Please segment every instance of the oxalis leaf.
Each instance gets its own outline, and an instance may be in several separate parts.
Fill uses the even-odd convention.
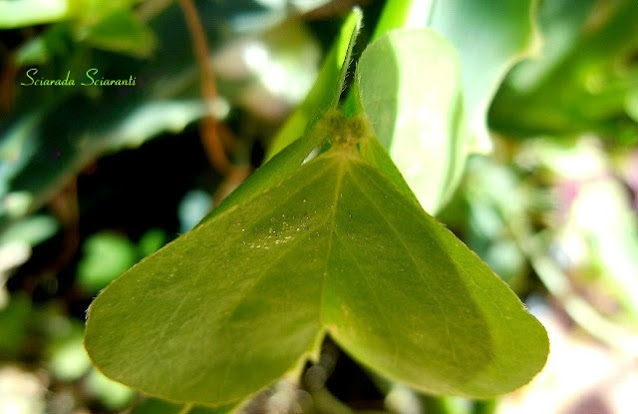
[[[457,49],[461,64],[461,82],[463,90],[463,99],[471,135],[468,150],[490,151],[492,147],[487,125],[487,112],[494,95],[506,74],[516,62],[539,53],[540,45],[540,36],[533,21],[538,0],[503,1],[499,0],[436,0],[429,16],[428,26],[440,33]]]
[[[504,2],[497,0],[433,0],[387,0],[372,41],[359,59],[356,82],[363,111],[370,117],[377,136],[389,152],[426,211],[436,214],[456,190],[469,154],[475,151],[485,152],[492,149],[486,123],[486,116],[489,105],[506,72],[517,61],[534,51],[538,43],[531,17],[535,2],[531,0]],[[418,27],[424,28],[427,22],[428,30],[413,30]],[[351,109],[350,98],[345,105],[346,109]]]
[[[136,265],[109,285],[96,299],[89,310],[85,346],[93,362],[109,377],[150,394],[173,400],[215,405],[241,400],[296,369],[308,358],[316,355],[323,336],[328,333],[352,357],[381,374],[426,392],[483,397],[510,391],[529,381],[544,365],[549,346],[544,329],[500,279],[464,245],[420,207],[389,162],[363,118],[346,119],[331,113],[318,123],[309,135],[283,151],[245,184],[252,187],[251,195],[228,200],[200,225]],[[298,168],[281,175],[277,182],[262,175],[278,175],[277,165],[298,161]]]
[[[464,145],[468,138],[468,131],[465,124],[461,90],[459,61],[455,49],[442,36],[430,29],[416,30],[393,30],[368,46],[359,60],[355,86],[361,110],[367,114],[380,141],[388,150],[397,166],[402,172],[424,208],[431,213],[436,213],[452,194],[456,187],[464,167],[466,153]]]

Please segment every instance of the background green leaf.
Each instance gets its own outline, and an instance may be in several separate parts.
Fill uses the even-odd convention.
[[[94,235],[86,240],[84,247],[84,256],[78,265],[78,282],[80,286],[90,292],[96,292],[103,288],[110,282],[134,264],[138,258],[135,245],[125,237],[117,234],[104,232]]]
[[[0,0],[0,28],[5,29],[21,27],[58,21],[67,18],[71,10],[71,0],[22,0],[18,1],[8,0]]]
[[[362,55],[357,68],[357,88],[361,105],[381,143],[387,148],[392,158],[424,208],[431,213],[436,212],[449,197],[462,170],[465,157],[462,147],[467,138],[464,122],[460,82],[460,68],[456,52],[448,42],[433,30],[393,31],[371,44]]]
[[[487,126],[487,114],[489,106],[502,80],[515,63],[526,57],[538,52],[539,44],[538,34],[534,25],[533,14],[537,1],[532,0],[505,1],[501,0],[437,0],[434,4],[429,17],[428,26],[440,33],[457,49],[461,64],[461,80],[464,105],[473,142],[469,143],[473,149],[484,150],[491,148]]]
[[[608,136],[620,136],[624,140],[635,140],[638,134],[634,121],[631,117],[631,96],[638,88],[638,68],[634,58],[638,45],[638,8],[633,0],[621,0],[612,2],[594,1],[561,0],[542,2],[538,16],[538,23],[546,40],[538,58],[523,62],[514,69],[501,88],[490,113],[491,124],[498,130],[519,136],[529,136],[540,133],[567,135],[585,132],[594,132]],[[526,111],[515,110],[524,107]]]
[[[536,36],[532,21],[533,1],[509,2],[492,1],[480,2],[451,0],[422,4],[418,1],[407,2],[388,2],[373,36],[373,40],[394,28],[429,26],[451,43],[455,51],[448,46],[434,47],[434,42],[427,40],[398,40],[401,35],[393,34],[390,47],[374,43],[362,57],[359,67],[360,81],[364,78],[370,85],[360,85],[363,108],[373,122],[377,134],[427,211],[435,213],[442,207],[456,189],[468,155],[472,150],[487,151],[491,146],[486,121],[488,108],[499,84],[513,64],[535,50]],[[391,49],[395,58],[384,64],[384,71],[374,70],[381,65],[382,57]],[[453,69],[443,67],[441,61],[455,61]]]
[[[142,57],[150,55],[156,44],[156,40],[151,30],[130,11],[126,10],[115,10],[104,18],[98,23],[84,30],[81,37],[90,44],[99,48],[119,52],[125,52],[133,55]]]

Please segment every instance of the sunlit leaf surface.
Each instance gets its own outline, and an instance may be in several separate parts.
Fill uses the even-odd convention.
[[[375,33],[375,38],[392,28],[413,27],[420,21],[441,35],[441,39],[430,32],[403,31],[394,33],[371,44],[362,57],[358,66],[363,108],[373,122],[377,134],[426,210],[435,214],[456,189],[468,154],[473,150],[485,150],[491,147],[486,124],[487,110],[498,85],[514,63],[533,51],[536,43],[532,17],[533,0],[505,4],[494,2],[454,1],[425,2],[388,2]]]
[[[424,208],[434,214],[449,197],[463,167],[466,152],[461,149],[467,141],[467,133],[464,123],[458,56],[450,44],[435,31],[425,30],[393,31],[370,45],[359,60],[357,76],[359,95],[363,111],[367,114],[380,141],[389,151],[392,158]]]

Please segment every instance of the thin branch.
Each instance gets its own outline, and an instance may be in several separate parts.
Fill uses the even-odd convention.
[[[4,44],[0,43],[0,51],[4,58],[5,62],[5,66],[0,71],[0,109],[8,113],[13,108],[15,89],[15,84],[18,68],[14,60],[14,57],[10,50],[5,47]]]
[[[79,210],[77,186],[77,177],[73,176],[69,181],[58,193],[53,196],[48,204],[52,214],[57,219],[61,226],[62,230],[62,238],[57,248],[57,252],[55,258],[36,273],[28,277],[25,282],[25,291],[32,293],[38,285],[58,274],[71,263],[77,253],[80,244],[79,221]]]
[[[211,163],[216,170],[225,175],[229,172],[232,166],[226,154],[224,146],[220,137],[217,122],[214,115],[210,109],[210,105],[217,99],[217,90],[215,82],[215,76],[212,65],[209,58],[209,50],[206,36],[197,11],[192,0],[178,0],[184,14],[191,37],[200,73],[202,94],[208,110],[202,124],[202,144]]]

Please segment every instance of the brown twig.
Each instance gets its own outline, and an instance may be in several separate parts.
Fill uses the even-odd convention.
[[[48,280],[57,278],[61,271],[69,265],[75,256],[80,245],[79,222],[79,211],[77,187],[77,178],[73,176],[51,199],[48,205],[53,216],[56,217],[62,228],[62,239],[55,256],[52,261],[43,266],[40,270],[29,276],[25,281],[24,289],[32,294],[36,287],[43,284]]]
[[[56,261],[50,266],[50,270],[56,273],[69,264],[75,255],[79,246],[80,239],[79,232],[79,210],[77,186],[77,177],[73,177],[60,191],[57,195],[53,197],[49,204],[53,215],[57,217],[64,229],[64,238],[61,246],[61,251]]]
[[[244,181],[248,178],[252,172],[252,168],[249,166],[239,166],[237,167],[233,167],[223,181],[219,186],[214,194],[213,201],[215,205],[218,205]]]
[[[192,0],[179,0],[180,7],[182,8],[192,40],[195,53],[200,72],[202,95],[208,109],[217,97],[217,88],[216,88],[214,71],[208,55],[209,51],[206,36],[204,31],[197,11]],[[217,122],[213,113],[209,109],[203,120],[201,132],[202,136],[202,144],[212,165],[216,170],[224,175],[228,174],[232,168],[232,166],[226,154],[224,146],[219,133]]]
[[[15,90],[14,87],[18,68],[14,60],[13,54],[0,42],[1,49],[0,50],[4,56],[5,65],[0,72],[0,109],[6,112],[10,112],[13,106]]]

